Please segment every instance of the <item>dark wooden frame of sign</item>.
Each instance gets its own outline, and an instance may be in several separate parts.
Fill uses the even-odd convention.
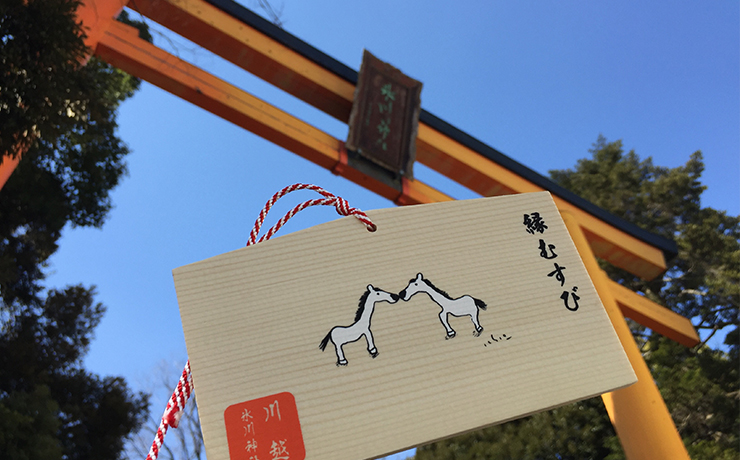
[[[421,107],[420,97],[422,83],[409,77],[391,65],[382,61],[365,49],[349,121],[349,131],[346,148],[354,151],[363,157],[393,172],[411,179],[413,178],[413,165],[416,155],[416,140]],[[403,105],[396,115],[391,115],[390,133],[400,132],[400,135],[393,136],[394,142],[389,142],[388,149],[384,150],[377,145],[374,130],[380,122],[381,112],[372,109],[381,97],[380,86],[386,83],[392,83],[394,87],[401,87],[405,94],[397,100]],[[370,117],[362,117],[369,112]]]

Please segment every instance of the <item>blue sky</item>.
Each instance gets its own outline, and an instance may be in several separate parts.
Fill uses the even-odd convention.
[[[736,1],[694,2],[559,2],[547,1],[450,3],[437,1],[301,2],[287,0],[282,3],[284,29],[353,68],[359,69],[363,47],[424,83],[421,106],[432,113],[540,173],[574,166],[601,133],[609,140],[621,140],[643,158],[651,156],[657,165],[675,167],[685,163],[696,149],[704,152],[706,189],[703,205],[740,214],[740,5]],[[82,283],[97,285],[99,300],[109,307],[84,364],[92,371],[105,375],[123,375],[137,389],[161,360],[186,360],[186,352],[171,269],[244,246],[259,209],[276,190],[295,182],[312,182],[348,199],[351,205],[364,209],[387,207],[393,204],[359,187],[145,82],[140,91],[119,110],[120,136],[130,145],[129,175],[113,193],[115,207],[103,229],[65,229],[59,252],[50,260],[48,286]],[[191,44],[162,34],[155,34],[156,44],[344,140],[348,127]],[[422,167],[416,167],[416,177],[459,199],[477,195]],[[331,208],[305,210],[281,231],[287,233],[336,218]],[[272,211],[272,223],[289,207],[314,195],[305,192]],[[246,6],[256,8],[256,1],[241,0]]]

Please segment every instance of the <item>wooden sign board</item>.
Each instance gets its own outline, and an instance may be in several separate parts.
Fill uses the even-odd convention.
[[[351,216],[173,270],[207,452],[209,460],[230,459],[343,460],[373,458],[484,426],[499,423],[620,388],[637,381],[549,192],[369,211],[379,230],[371,234]]]
[[[415,148],[421,104],[420,97],[422,83],[404,74],[399,70],[377,58],[365,50],[354,97],[349,123],[349,132],[346,144],[347,148],[356,151],[362,156],[389,170],[409,178],[413,177],[412,169],[415,158]]]

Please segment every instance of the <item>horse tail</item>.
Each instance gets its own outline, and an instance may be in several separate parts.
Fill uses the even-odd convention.
[[[324,351],[328,343],[331,338],[331,330],[320,343],[318,348],[322,351]]]
[[[473,298],[475,304],[479,309],[486,310],[487,306],[486,303],[479,299]]]

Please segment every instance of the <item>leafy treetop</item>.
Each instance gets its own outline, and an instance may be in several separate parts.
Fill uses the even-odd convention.
[[[24,154],[21,162],[0,193],[0,389],[0,457],[24,459],[119,459],[126,439],[140,426],[146,416],[148,400],[145,394],[133,394],[121,377],[99,377],[82,368],[82,360],[106,308],[94,300],[95,288],[80,285],[48,290],[43,285],[47,260],[56,250],[65,225],[101,227],[112,205],[110,194],[126,172],[127,146],[116,135],[116,111],[121,102],[135,93],[140,81],[92,57],[85,67],[79,64],[87,53],[75,15],[79,0],[6,0],[0,3],[0,153]],[[146,27],[138,23],[138,28],[146,33]],[[120,19],[131,23],[124,14]]]

